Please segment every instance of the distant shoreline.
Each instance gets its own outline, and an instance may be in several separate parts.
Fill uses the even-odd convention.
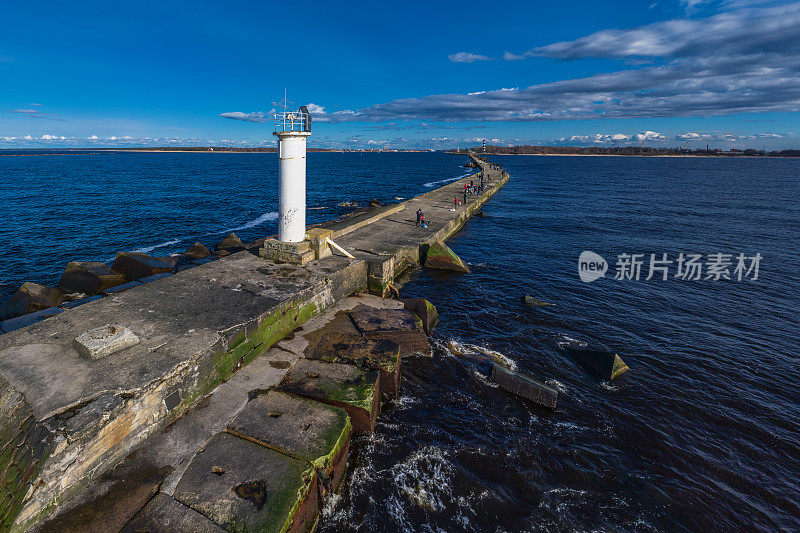
[[[167,153],[230,154],[238,153],[249,154],[258,153],[273,154],[278,151],[274,148],[258,148],[250,149],[242,148],[230,150],[217,149],[211,150],[200,148],[186,147],[162,148],[82,148],[60,149],[0,149],[0,157],[24,157],[70,155],[88,155],[84,152],[104,153],[109,152],[142,153]],[[769,159],[796,158],[800,157],[800,151],[795,155],[796,150],[780,152],[752,153],[732,153],[728,152],[708,153],[701,151],[694,153],[532,153],[482,152],[479,148],[472,151],[477,154],[488,156],[542,156],[573,157],[633,157],[656,158],[756,158]],[[321,149],[309,148],[307,152],[328,153],[440,153],[448,155],[455,155],[466,156],[467,152],[458,152],[451,150],[379,150],[369,149],[359,150]],[[30,152],[40,153],[18,153],[6,154],[2,151]]]

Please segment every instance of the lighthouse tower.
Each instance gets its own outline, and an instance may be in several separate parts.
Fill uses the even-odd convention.
[[[298,111],[275,113],[275,129],[273,133],[278,139],[279,175],[279,215],[278,228],[280,241],[294,243],[305,240],[306,222],[306,140],[311,134],[311,116],[303,105]]]
[[[263,246],[259,251],[260,256],[273,261],[304,264],[316,256],[306,232],[306,142],[311,133],[312,118],[306,106],[302,106],[297,111],[276,113],[273,134],[278,138],[279,180],[279,204],[278,239],[266,239]]]

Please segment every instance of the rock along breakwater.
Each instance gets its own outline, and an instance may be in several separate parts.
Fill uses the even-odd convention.
[[[509,179],[501,169],[472,157],[487,179],[485,190],[455,208],[455,198],[463,198],[464,184],[480,180],[475,174],[399,204],[310,229],[302,265],[266,260],[231,236],[215,256],[192,259],[191,267],[175,272],[176,262],[155,265],[143,254],[119,254],[119,270],[97,264],[71,265],[65,284],[103,288],[102,294],[4,322],[0,343],[0,530],[207,531],[308,531],[313,529],[325,498],[338,487],[344,475],[351,435],[371,433],[383,397],[398,395],[403,357],[431,354],[426,334],[435,325],[436,311],[430,302],[389,300],[396,276],[429,260],[432,267],[467,268],[443,242],[456,231]],[[111,286],[115,272],[137,270],[136,281]],[[414,224],[418,209],[425,214],[426,227]],[[353,257],[339,254],[331,239]],[[197,244],[189,254],[206,255]]]

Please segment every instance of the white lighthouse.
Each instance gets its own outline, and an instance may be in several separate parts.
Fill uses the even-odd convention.
[[[278,233],[280,241],[294,243],[305,240],[306,222],[306,141],[311,134],[311,116],[303,105],[298,111],[275,113],[275,129],[273,133],[278,139],[279,175],[279,210]]]
[[[306,232],[306,142],[311,133],[311,116],[306,106],[301,106],[298,111],[275,113],[275,121],[274,134],[278,139],[279,175],[279,204],[278,239],[266,239],[259,252],[260,256],[273,261],[304,264],[315,257],[322,257],[320,237],[315,235],[314,250]],[[324,249],[327,250],[327,241],[323,239]]]

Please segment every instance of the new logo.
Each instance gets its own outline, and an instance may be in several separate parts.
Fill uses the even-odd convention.
[[[580,279],[584,282],[591,282],[604,276],[608,269],[608,265],[605,259],[599,255],[591,251],[584,251],[579,255],[578,266],[578,271]]]

